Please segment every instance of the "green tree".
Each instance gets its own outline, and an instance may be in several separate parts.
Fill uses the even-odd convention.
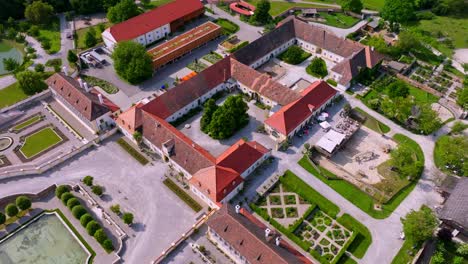
[[[107,238],[107,236],[102,228],[98,230],[94,233],[94,237],[98,243],[102,244]]]
[[[4,58],[3,61],[4,67],[6,71],[11,72],[16,71],[20,66],[19,62],[13,58]]]
[[[132,224],[134,219],[134,217],[132,213],[127,212],[123,214],[122,218],[124,223],[128,225]]]
[[[87,211],[85,207],[81,205],[76,205],[78,206],[74,206],[72,210],[72,213],[76,219],[80,219],[81,217],[82,216],[87,213]]]
[[[420,108],[420,114],[418,118],[417,119],[418,126],[418,130],[422,131],[426,135],[431,133],[435,131],[441,127],[442,123],[437,112],[432,109],[430,105],[426,104],[427,105],[421,105]]]
[[[89,222],[88,223],[86,226],[87,233],[92,236],[94,236],[94,234],[95,234],[97,230],[101,229],[101,227],[97,221],[93,220]]]
[[[18,196],[15,202],[18,208],[23,211],[28,209],[31,208],[32,203],[30,198],[29,198],[25,196]]]
[[[43,64],[39,63],[34,66],[34,70],[39,73],[43,73],[45,69],[45,66]]]
[[[295,65],[300,63],[304,60],[303,51],[301,48],[295,45],[294,45],[290,47],[284,52],[284,53],[280,55],[281,59],[285,61],[287,63]]]
[[[111,211],[118,215],[121,213],[120,209],[120,205],[118,204],[114,204],[116,205],[112,205],[110,208]]]
[[[67,201],[67,204],[66,204],[69,209],[69,210],[73,210],[74,207],[78,205],[80,205],[80,204],[79,200],[75,197],[76,198],[72,198]]]
[[[468,257],[468,243],[463,243],[465,244],[462,244],[457,248],[456,253],[462,256],[467,257]]]
[[[114,67],[118,75],[122,78],[133,84],[141,82],[151,77],[153,72],[152,62],[151,58],[146,51],[145,47],[133,41],[125,42],[118,43],[113,52],[112,57],[114,61]]]
[[[91,186],[93,187],[91,188],[93,193],[99,196],[101,196],[102,195],[104,191],[102,186],[98,185],[93,185],[95,186]]]
[[[137,143],[141,143],[141,142],[143,139],[142,133],[138,131],[135,131],[133,135],[133,137],[136,141]]]
[[[67,192],[63,193],[61,197],[61,201],[62,201],[64,205],[67,205],[68,200],[72,199],[73,198],[74,198],[73,194],[70,193],[70,192]]]
[[[35,25],[33,25],[29,28],[28,33],[28,34],[35,37],[39,36],[40,32],[40,30],[39,26]]]
[[[218,108],[218,107],[215,100],[211,98],[204,104],[203,109],[204,110],[203,115],[200,121],[200,127],[203,132],[208,133],[208,131],[209,125],[212,119],[212,117],[214,113]]]
[[[102,244],[103,248],[107,251],[111,251],[115,249],[114,248],[112,241],[110,239],[106,239]]]
[[[382,17],[392,23],[405,23],[410,21],[414,19],[415,15],[415,0],[385,0],[383,9],[381,13]]]
[[[419,161],[415,160],[414,155],[414,151],[406,145],[401,145],[391,152],[391,165],[397,168],[399,173],[403,176],[408,177],[415,178],[419,176],[423,168],[423,164]]]
[[[360,13],[363,8],[363,3],[360,1],[362,0],[341,0],[341,5],[342,9],[346,11],[347,10],[356,13]]]
[[[84,227],[86,228],[88,223],[94,220],[92,216],[88,213],[85,214],[80,217],[80,224]]]
[[[456,121],[453,125],[451,129],[450,134],[458,134],[462,132],[466,129],[468,128],[468,124],[464,124],[464,123],[460,121]]]
[[[140,1],[143,5],[147,5],[152,1],[150,0],[140,0]]]
[[[78,58],[74,51],[72,50],[68,50],[67,58],[68,62],[72,64],[76,64],[78,60]]]
[[[69,192],[70,190],[71,189],[67,186],[65,185],[61,185],[56,188],[55,193],[57,198],[61,198],[62,194],[66,192]]]
[[[0,212],[0,225],[2,225],[6,222],[6,218],[5,214],[4,214]]]
[[[53,16],[54,10],[52,6],[39,0],[40,1],[34,1],[30,4],[26,5],[25,14],[24,14],[26,18],[30,21],[35,24],[47,24]]]
[[[412,211],[405,216],[407,217],[400,219],[403,225],[403,229],[407,237],[413,242],[417,244],[421,244],[426,240],[432,237],[434,231],[438,224],[437,219],[434,213],[430,208],[426,206],[422,206],[419,211]]]
[[[306,70],[310,75],[321,78],[324,78],[328,73],[325,61],[321,58],[317,57],[315,57],[311,62],[309,66],[307,66]]]
[[[89,14],[98,12],[103,10],[103,0],[70,0],[70,3],[72,7],[77,13],[82,14]]]
[[[96,37],[96,32],[94,28],[92,26],[85,34],[84,39],[84,43],[87,48],[93,47],[98,43],[98,39]]]
[[[227,138],[231,136],[239,129],[246,125],[249,121],[249,117],[247,113],[248,109],[248,105],[244,102],[241,95],[228,97],[222,106],[215,110],[213,114],[207,131],[210,136],[215,139],[223,139]]]
[[[139,13],[138,7],[135,2],[134,0],[121,0],[119,3],[114,6],[109,8],[107,13],[107,17],[109,21],[113,23],[117,23],[122,22],[131,18],[138,15]]]
[[[393,99],[394,98],[399,97],[406,98],[409,94],[409,89],[408,85],[404,82],[400,80],[396,80],[396,81],[390,84],[387,88],[389,97]]]
[[[120,0],[103,0],[103,1],[102,5],[104,10],[108,10],[109,8],[114,6],[120,2]]]
[[[93,184],[94,177],[93,179],[93,177],[88,175],[89,176],[85,176],[82,181],[83,181],[84,184],[88,186],[92,186]]]
[[[456,171],[458,176],[459,175],[467,176],[468,172],[468,162],[465,161],[468,159],[468,152],[466,151],[468,148],[468,138],[464,136],[451,136],[440,138],[436,143],[436,149],[440,150],[441,154],[439,156],[441,166],[449,166],[451,171]]]
[[[262,25],[267,24],[272,20],[271,16],[269,13],[271,6],[269,0],[260,0],[257,4],[256,9],[253,15],[251,16],[250,21],[253,23],[257,23]]]
[[[18,81],[19,86],[26,94],[31,95],[35,94],[44,90],[47,89],[47,86],[42,79],[42,75],[39,73],[27,70],[22,72],[21,72],[16,75],[16,78]]]
[[[12,217],[16,216],[17,215],[19,211],[16,205],[12,203],[11,203],[6,206],[5,211],[7,215],[7,216]]]
[[[463,89],[459,89],[456,94],[457,96],[457,104],[461,106],[464,110],[468,109],[468,86],[465,86]]]

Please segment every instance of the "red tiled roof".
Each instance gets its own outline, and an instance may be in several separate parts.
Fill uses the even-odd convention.
[[[216,159],[207,151],[164,120],[156,115],[143,111],[143,136],[160,149],[162,149],[163,144],[170,142],[172,150],[169,157],[170,158],[189,173],[193,175],[201,169],[207,168],[215,165]]]
[[[176,0],[172,2],[161,6],[142,14],[110,27],[109,30],[112,35],[117,42],[127,40],[131,40],[139,36],[149,32],[166,24],[168,24],[192,13],[196,11],[204,8],[200,0]]]
[[[312,111],[319,108],[337,93],[337,91],[327,84],[324,80],[316,81],[301,93],[302,97],[299,99],[283,107],[277,112],[264,121],[266,124],[273,128],[278,132],[286,136],[295,129],[306,119],[312,115]]]
[[[244,181],[240,174],[231,168],[216,165],[200,170],[192,176],[189,182],[201,192],[208,196],[212,201],[216,202],[220,202],[232,191],[240,184]]]
[[[262,145],[255,141],[246,142],[245,140],[241,139],[234,144],[221,154],[217,159],[217,165],[225,167],[231,168],[240,174],[244,173],[245,171],[267,153],[270,151]]]
[[[143,106],[143,110],[158,116],[164,120],[181,109],[194,101],[231,77],[230,70],[230,58],[225,58],[210,67],[209,67],[197,75],[173,88],[172,89]]]
[[[213,216],[208,219],[207,224],[209,228],[215,232],[250,263],[267,264],[312,264],[312,262],[295,250],[282,239],[279,246],[275,245],[275,240],[278,236],[277,232],[272,231],[268,237],[265,237],[265,226],[257,221],[253,220],[256,219],[242,208],[239,213],[236,213],[234,208],[228,204],[224,204]]]
[[[235,2],[230,4],[230,9],[240,14],[249,16],[253,14],[256,9],[256,7],[249,3],[242,1],[238,1],[240,2]]]
[[[140,103],[138,104],[133,106],[126,111],[122,113],[118,116],[116,121],[121,127],[126,129],[130,134],[134,133],[136,129],[142,125],[142,112],[140,108],[144,105]]]
[[[104,104],[100,104],[98,97],[97,92],[87,92],[82,88],[80,86],[78,81],[71,77],[67,76],[62,73],[56,73],[45,81],[49,87],[62,97],[82,115],[89,121],[93,121],[97,118],[105,114],[110,111],[108,107]],[[105,103],[110,104],[110,100],[106,99]],[[116,107],[113,103],[112,108]]]

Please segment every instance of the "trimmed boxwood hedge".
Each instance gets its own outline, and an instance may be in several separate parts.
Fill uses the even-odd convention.
[[[62,194],[70,191],[70,188],[68,186],[64,185],[61,185],[56,188],[55,193],[57,198],[61,198]]]
[[[92,216],[88,213],[85,214],[80,217],[80,224],[84,227],[86,228],[87,224],[93,220],[94,220]]]
[[[94,236],[94,234],[95,234],[97,230],[101,229],[101,227],[97,221],[93,220],[91,221],[87,224],[86,229],[89,235]]]
[[[72,198],[67,201],[67,205],[68,209],[72,210],[75,206],[80,205],[80,201],[75,197]]]
[[[148,164],[149,162],[143,155],[136,150],[127,142],[122,138],[120,138],[117,142],[119,145],[133,157],[141,164],[144,165]]]
[[[191,208],[196,212],[199,212],[202,208],[202,206],[196,201],[169,178],[167,178],[162,182],[172,191],[182,200]]]
[[[73,194],[70,193],[70,192],[67,192],[63,193],[61,197],[61,201],[62,201],[64,205],[67,205],[68,200],[72,199],[73,198],[74,198]]]
[[[85,209],[82,205],[76,205],[72,210],[72,214],[73,214],[75,218],[80,219],[81,217],[82,216],[87,213],[86,207]]]

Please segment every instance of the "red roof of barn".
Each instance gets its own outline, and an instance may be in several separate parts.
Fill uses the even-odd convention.
[[[302,97],[299,99],[283,107],[277,112],[264,121],[266,124],[275,129],[283,135],[287,135],[291,132],[305,120],[312,115],[312,111],[319,108],[337,93],[337,91],[327,84],[324,80],[313,82],[308,88],[301,92]]]
[[[139,36],[147,33],[166,24],[168,24],[192,13],[196,11],[204,8],[200,0],[175,0],[173,2],[163,5],[152,10],[117,24],[109,28],[109,31],[117,42],[127,40],[131,40]]]
[[[209,197],[212,201],[217,202],[221,201],[232,191],[240,184],[243,182],[243,178],[236,171],[231,168],[216,165],[200,170],[194,174],[190,181],[191,184],[204,194]]]
[[[234,144],[218,157],[216,161],[217,165],[231,168],[240,174],[244,173],[244,172],[264,155],[270,151],[262,145],[255,141],[246,142],[245,140],[241,139]]]

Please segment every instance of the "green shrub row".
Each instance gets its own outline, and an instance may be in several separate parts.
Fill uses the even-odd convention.
[[[369,247],[372,242],[372,236],[370,232],[367,227],[354,218],[348,214],[344,214],[336,220],[339,223],[348,229],[353,231],[357,235],[353,241],[346,250],[358,258],[362,258],[365,254]]]
[[[167,178],[162,182],[172,191],[182,200],[191,208],[196,212],[199,212],[202,208],[202,206],[189,195],[170,179],[168,178]]]
[[[79,201],[74,195],[69,192],[70,190],[68,186],[62,185],[63,186],[58,186],[55,192],[57,197],[71,210],[73,216],[80,221],[80,224],[86,229],[88,234],[94,237],[108,253],[114,250],[114,247],[111,240],[107,236],[102,228],[96,220],[89,214],[87,210]]]
[[[316,207],[316,205],[315,204],[311,204],[309,208],[306,211],[301,218],[298,219],[292,224],[288,227],[289,230],[294,233],[296,230],[302,223],[312,212]]]
[[[147,159],[122,138],[121,137],[118,141],[117,139],[117,143],[133,157],[137,160],[140,164],[145,165],[149,163],[148,159]]]
[[[320,209],[333,218],[337,218],[336,217],[340,210],[339,207],[327,199],[318,192],[312,188],[301,179],[291,172],[292,171],[287,170],[284,175],[280,178],[280,182],[293,192],[297,193],[299,195],[310,203],[315,203]]]
[[[336,87],[337,86],[337,82],[333,79],[328,79],[325,81],[331,85]]]
[[[233,53],[238,50],[248,45],[249,43],[249,41],[245,41],[241,43],[229,50],[228,51],[229,53]]]

